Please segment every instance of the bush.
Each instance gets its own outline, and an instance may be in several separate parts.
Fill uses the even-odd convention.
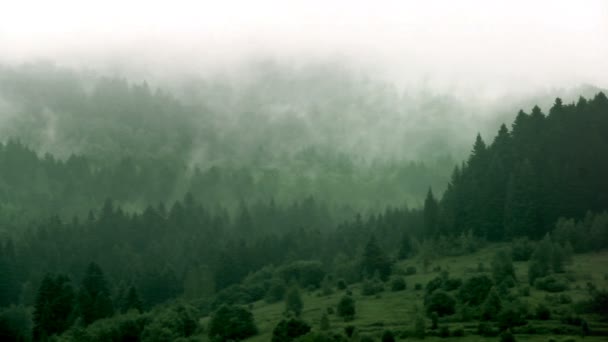
[[[537,289],[542,290],[549,292],[562,292],[568,289],[568,284],[564,281],[557,278],[553,276],[546,276],[548,277],[540,278],[535,280],[534,284]]]
[[[405,290],[406,288],[406,284],[405,280],[401,277],[394,277],[391,282],[391,291],[395,292]]]
[[[477,328],[477,333],[482,336],[487,337],[492,337],[497,335],[498,333],[489,322],[480,322]]]
[[[396,341],[395,336],[393,332],[389,330],[385,330],[383,334],[381,340],[383,342],[394,342]]]
[[[462,280],[458,278],[447,278],[449,279],[445,279],[442,285],[442,289],[446,291],[451,291],[456,290],[462,286]]]
[[[344,328],[345,335],[349,338],[351,338],[353,335],[355,331],[355,327],[351,325],[349,325]]]
[[[501,333],[499,340],[501,342],[515,342],[516,340],[513,334],[509,331],[503,331],[505,332]]]
[[[337,314],[345,320],[343,321],[349,321],[353,319],[354,319],[355,313],[355,303],[354,299],[350,296],[347,295],[342,297],[337,306]]]
[[[310,325],[305,322],[301,320],[292,318],[292,319],[280,321],[274,329],[273,331],[272,342],[289,342],[294,340],[300,336],[307,334],[311,329]]]
[[[426,330],[424,317],[420,315],[419,314],[416,318],[415,322],[414,331],[414,336],[420,339],[424,339],[426,335]]]
[[[417,272],[417,271],[416,267],[412,266],[408,266],[406,269],[405,274],[407,276],[411,275],[415,275]]]
[[[30,312],[24,307],[16,306],[12,306],[4,309],[0,313],[0,340],[7,341],[28,341],[32,339],[31,333],[33,324]]]
[[[326,331],[330,329],[330,322],[328,317],[326,313],[324,313],[321,318],[320,323],[320,330],[322,331]]]
[[[243,308],[235,306],[223,306],[214,313],[209,324],[208,335],[212,341],[242,340],[257,334],[258,330],[254,322],[253,316],[251,312]]]
[[[481,317],[484,320],[492,320],[496,319],[500,311],[501,311],[502,305],[501,301],[495,288],[492,288],[483,304],[482,308]]]
[[[319,261],[297,261],[289,264],[278,269],[277,273],[282,279],[286,283],[294,279],[295,279],[302,288],[309,288],[307,287],[319,288],[322,281],[325,276],[322,263]]]
[[[527,313],[526,307],[520,303],[512,303],[504,307],[498,315],[497,319],[499,327],[501,331],[511,328],[523,325],[527,323],[526,319]]]
[[[545,305],[541,303],[537,306],[535,315],[537,320],[549,320],[551,317],[551,312],[549,308]]]
[[[303,308],[303,303],[300,294],[299,290],[297,286],[293,286],[288,292],[286,296],[285,307],[285,312],[290,313],[288,312],[293,312],[296,316],[300,315]]]
[[[339,279],[341,280],[338,280],[337,284],[337,288],[340,290],[345,290],[347,287],[347,285],[344,279]]]
[[[439,317],[441,317],[449,315],[454,314],[456,302],[454,298],[447,293],[441,290],[437,290],[428,299],[425,304],[427,314],[432,314],[430,313],[436,312]]]
[[[494,282],[498,284],[509,278],[512,280],[516,279],[515,272],[511,257],[506,251],[502,250],[497,252],[494,256],[492,260],[492,274]]]
[[[454,337],[464,337],[465,335],[464,329],[461,327],[457,327],[459,328],[454,329],[451,335]]]
[[[439,337],[444,338],[450,337],[450,333],[449,328],[448,326],[442,326],[439,331]]]
[[[511,256],[514,261],[529,261],[533,254],[535,249],[535,244],[528,239],[529,238],[524,237],[519,239],[514,240],[511,245]]]
[[[280,279],[274,278],[270,283],[269,288],[265,295],[265,301],[268,303],[275,303],[283,300],[285,296],[286,291],[286,287],[284,282]]]
[[[493,285],[492,280],[488,276],[484,275],[478,275],[480,276],[475,276],[467,280],[460,288],[458,295],[458,297],[463,303],[474,306],[477,306],[484,302],[489,292]]]
[[[372,279],[372,280],[367,279],[362,282],[361,290],[361,294],[364,296],[371,296],[379,293],[383,291],[384,291],[384,285],[380,281],[376,279]]]
[[[420,291],[418,290],[422,290],[422,284],[418,283],[416,283],[415,286],[415,290]]]

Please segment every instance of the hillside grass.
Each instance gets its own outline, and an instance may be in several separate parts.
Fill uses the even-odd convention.
[[[362,296],[360,288],[361,284],[353,284],[348,287],[356,302],[356,315],[354,320],[346,322],[334,313],[329,315],[331,331],[342,332],[346,326],[351,325],[356,327],[360,335],[370,335],[379,341],[382,333],[389,328],[396,334],[398,340],[412,340],[412,337],[400,338],[401,333],[413,330],[414,319],[418,313],[423,314],[424,307],[423,302],[426,283],[436,277],[443,271],[448,271],[451,278],[460,278],[464,280],[476,274],[485,273],[491,277],[491,260],[496,251],[501,248],[507,248],[507,244],[494,244],[486,247],[471,255],[436,258],[425,273],[421,260],[413,259],[402,261],[395,265],[394,273],[403,274],[408,266],[415,266],[419,273],[405,277],[407,287],[404,291],[391,292],[389,283],[385,285],[385,291],[375,296]],[[598,253],[578,254],[574,256],[572,263],[567,266],[564,276],[570,279],[569,290],[557,294],[553,294],[530,287],[530,296],[520,298],[528,303],[530,312],[534,312],[537,305],[542,302],[550,306],[552,311],[567,309],[571,304],[548,304],[545,296],[565,294],[574,302],[588,298],[586,282],[592,282],[599,288],[608,288],[608,251]],[[269,304],[263,301],[257,301],[250,306],[260,333],[246,341],[253,342],[270,341],[274,327],[284,316],[285,302]],[[321,316],[330,306],[334,308],[346,291],[334,289],[334,294],[323,296],[320,290],[302,292],[302,299],[304,303],[302,318],[312,326],[314,331],[319,329]],[[499,337],[483,337],[476,334],[478,321],[457,322],[455,318],[447,317],[439,321],[439,327],[448,325],[450,332],[461,327],[465,332],[465,337],[449,337],[450,341],[497,341]],[[534,335],[516,334],[517,341],[582,341],[584,337],[552,334]],[[528,287],[527,262],[514,262],[517,278],[517,287],[510,291],[517,293],[519,287]],[[591,331],[602,331],[608,334],[608,324],[598,321],[596,317],[583,317],[588,321]],[[535,327],[550,329],[556,326],[565,325],[558,320],[543,321],[529,320]],[[608,336],[586,336],[583,341],[608,341]],[[436,336],[427,336],[425,340],[431,341],[446,340]],[[427,333],[431,325],[430,319],[426,319]],[[415,290],[415,284],[421,284],[422,290]],[[485,271],[479,272],[479,264],[483,264]],[[206,325],[209,317],[202,321]]]

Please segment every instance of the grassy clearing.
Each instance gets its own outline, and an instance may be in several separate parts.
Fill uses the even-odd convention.
[[[465,279],[479,272],[480,263],[489,274],[492,257],[498,248],[506,248],[508,245],[491,245],[471,255],[436,259],[428,269],[434,271],[422,272],[423,266],[420,260],[413,259],[401,262],[396,265],[396,272],[402,272],[409,266],[416,266],[418,274],[405,277],[407,285],[406,290],[392,293],[388,289],[376,296],[361,296],[360,283],[349,286],[356,301],[356,316],[353,321],[346,323],[334,313],[329,315],[332,331],[340,332],[348,325],[356,326],[361,335],[372,335],[378,340],[384,330],[389,329],[398,335],[402,332],[413,330],[413,322],[417,312],[423,310],[424,287],[428,281],[439,275],[440,271],[447,270],[452,278]],[[586,283],[590,281],[600,288],[608,288],[608,252],[575,255],[572,263],[568,267],[565,276],[571,279],[569,290],[561,293],[569,296],[574,301],[587,298]],[[283,318],[284,302],[268,304],[263,301],[252,304],[252,311],[260,331],[258,335],[247,340],[252,342],[270,341],[273,328]],[[302,317],[318,331],[321,316],[330,307],[334,308],[346,291],[336,290],[332,295],[322,296],[319,291],[302,292],[304,307]],[[442,320],[438,326],[448,326],[451,331],[461,327],[465,332],[465,337],[451,337],[451,341],[496,341],[498,337],[483,337],[475,334],[478,322],[449,322]],[[549,334],[537,335],[516,334],[518,341],[583,341],[582,337]],[[547,292],[537,290],[531,287],[529,297],[521,297],[528,302],[531,312],[541,302],[547,303]],[[518,287],[527,287],[527,262],[515,262]],[[549,330],[562,324],[559,320],[540,321],[530,320],[529,324]],[[608,331],[608,325],[597,321],[592,317],[586,317],[592,331]],[[584,341],[607,341],[607,336],[586,336]],[[567,309],[570,304],[551,304],[552,311]],[[425,339],[431,341],[444,339],[433,336]],[[414,290],[417,283],[422,285],[423,290]],[[427,329],[431,321],[427,319]]]

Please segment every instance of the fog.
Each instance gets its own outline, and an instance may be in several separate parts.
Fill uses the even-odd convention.
[[[27,0],[6,2],[0,14],[0,59],[7,64],[40,59],[52,60],[61,65],[84,68],[93,68],[146,79],[231,72],[256,60],[270,59],[295,64],[327,61],[351,65],[354,69],[395,83],[402,87],[427,87],[439,92],[494,99],[507,93],[525,93],[533,90],[570,87],[586,84],[608,87],[608,4],[604,1],[501,1],[489,3],[485,1],[433,1],[422,4],[418,1],[377,1],[371,2],[335,1],[165,1],[161,2],[112,0],[94,3],[66,0],[48,2]]]

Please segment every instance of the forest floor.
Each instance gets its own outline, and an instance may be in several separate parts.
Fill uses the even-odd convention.
[[[354,321],[346,322],[335,314],[328,315],[330,322],[330,331],[343,332],[345,327],[349,325],[355,326],[360,336],[368,335],[379,341],[383,332],[389,329],[395,333],[398,341],[402,331],[413,331],[415,318],[418,312],[423,310],[424,288],[429,281],[439,275],[441,271],[448,271],[450,278],[460,278],[464,280],[473,275],[485,272],[490,276],[490,262],[496,250],[505,246],[495,244],[487,246],[476,253],[464,256],[445,257],[434,260],[428,271],[423,273],[422,261],[415,259],[402,261],[395,265],[395,273],[404,273],[407,267],[414,266],[418,270],[417,274],[405,276],[407,287],[404,291],[391,292],[389,288],[377,295],[363,296],[360,289],[361,283],[348,286],[356,302],[356,315]],[[566,269],[566,274],[570,279],[569,290],[553,294],[530,287],[530,295],[520,298],[529,304],[530,313],[534,310],[539,303],[544,302],[553,312],[567,309],[571,304],[548,304],[546,295],[568,295],[575,302],[588,299],[587,282],[591,282],[599,288],[608,288],[608,251],[598,253],[576,254]],[[319,289],[312,292],[303,291],[302,296],[303,304],[302,318],[312,326],[313,330],[319,330],[321,316],[330,308],[334,308],[346,290],[337,290],[332,294],[323,296]],[[260,333],[246,341],[255,342],[270,341],[274,327],[282,319],[285,308],[284,302],[269,304],[263,301],[259,301],[250,306]],[[529,335],[514,333],[518,341],[603,341],[608,341],[608,324],[592,316],[582,316],[588,321],[591,332],[603,332],[605,336],[592,336],[545,334]],[[464,337],[449,337],[450,341],[497,341],[498,337],[484,337],[477,334],[478,321],[460,322],[450,318],[439,321],[439,327],[447,326],[451,332],[461,327],[465,333]],[[517,278],[517,287],[527,287],[527,262],[514,262]],[[528,325],[549,331],[564,324],[558,319],[544,321],[528,320]],[[435,336],[427,336],[425,340],[432,341],[445,339]],[[479,271],[478,266],[482,262],[486,271]],[[431,322],[427,319],[426,325],[428,334]],[[423,289],[416,290],[414,284],[420,284]],[[515,287],[511,292],[518,292]]]

